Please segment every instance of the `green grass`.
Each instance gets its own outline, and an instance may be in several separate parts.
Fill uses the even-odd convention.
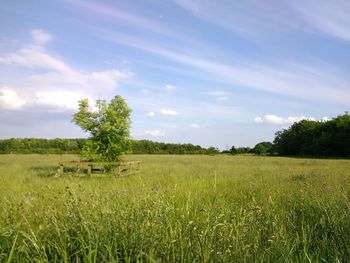
[[[138,174],[122,178],[55,178],[50,176],[53,168],[60,161],[74,160],[78,157],[70,155],[0,155],[0,262],[199,262],[350,262],[350,160],[326,160],[244,156],[130,156],[126,158],[142,160],[142,168]]]

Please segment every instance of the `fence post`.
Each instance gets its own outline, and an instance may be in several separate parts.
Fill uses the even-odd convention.
[[[88,164],[87,172],[88,176],[91,176],[92,168],[92,164]]]
[[[64,171],[64,167],[62,162],[60,165],[59,172],[60,177],[62,174],[63,176]]]

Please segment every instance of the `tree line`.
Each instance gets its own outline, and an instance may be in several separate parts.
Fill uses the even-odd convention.
[[[148,140],[130,140],[128,153],[139,154],[221,154],[246,154],[269,155],[298,156],[333,157],[350,157],[350,114],[346,113],[330,120],[326,121],[321,121],[303,120],[292,125],[288,128],[277,132],[273,143],[269,142],[261,142],[257,144],[253,148],[247,147],[241,147],[237,148],[233,146],[228,150],[220,152],[217,148],[213,147],[205,148],[198,145],[156,142]],[[71,139],[12,138],[0,140],[0,154],[17,153],[61,154],[67,153],[70,154],[80,154],[88,140],[83,138]]]
[[[0,154],[19,153],[23,153],[25,154],[29,153],[48,154],[64,154],[62,153],[76,154],[80,153],[86,141],[86,139],[79,138],[75,139],[62,139],[58,138],[54,139],[29,138],[13,138],[9,139],[0,139]]]
[[[148,140],[131,140],[131,150],[133,154],[215,154],[220,152],[214,147],[204,148],[198,145],[188,144],[180,144],[170,143],[156,142]]]
[[[0,139],[0,154],[20,153],[57,154],[79,154],[81,152],[88,141],[88,139],[79,138],[73,139],[51,139],[29,138],[13,138],[9,139]],[[218,154],[219,150],[213,147],[205,148],[198,145],[156,142],[148,140],[129,140],[129,148],[127,153],[140,154]]]
[[[271,147],[272,143],[268,142],[264,142],[257,144],[254,148],[246,147],[235,148],[233,145],[230,150],[225,150],[220,152],[217,148],[213,147],[205,148],[199,145],[174,143],[157,142],[149,140],[129,140],[129,148],[127,153],[138,154],[207,154],[211,155],[220,153],[227,154],[262,154],[260,155],[268,154]],[[88,140],[83,138],[63,139],[59,138],[53,139],[29,138],[12,138],[10,139],[0,139],[0,154],[19,153],[58,154],[80,154]]]

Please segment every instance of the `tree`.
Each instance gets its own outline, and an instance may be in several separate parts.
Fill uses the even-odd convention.
[[[79,126],[86,132],[90,133],[91,137],[87,141],[84,146],[82,152],[83,157],[90,161],[117,161],[121,155],[123,153],[127,151],[129,146],[130,126],[131,123],[130,118],[131,110],[121,96],[115,96],[109,104],[104,100],[96,100],[96,110],[91,110],[88,99],[83,99],[79,101],[79,111],[73,115],[72,121]]]
[[[206,154],[210,155],[214,155],[220,153],[220,152],[217,148],[213,147],[209,147],[206,151]]]
[[[272,153],[273,145],[271,142],[261,142],[257,144],[256,144],[254,148],[253,147],[253,152],[258,155],[265,155],[270,154]]]
[[[252,153],[252,149],[249,147],[239,147],[236,149],[238,155],[239,154],[245,154]]]
[[[235,146],[232,146],[230,149],[230,153],[233,155],[237,154],[237,148],[236,150]]]

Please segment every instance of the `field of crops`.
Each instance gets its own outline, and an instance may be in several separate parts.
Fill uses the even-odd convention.
[[[307,262],[350,262],[350,160],[323,160],[244,156],[166,156],[152,155],[130,156],[126,158],[143,161],[139,174],[121,178],[54,178],[49,175],[59,161],[66,161],[78,158],[71,155],[0,155],[0,262],[136,262]]]

